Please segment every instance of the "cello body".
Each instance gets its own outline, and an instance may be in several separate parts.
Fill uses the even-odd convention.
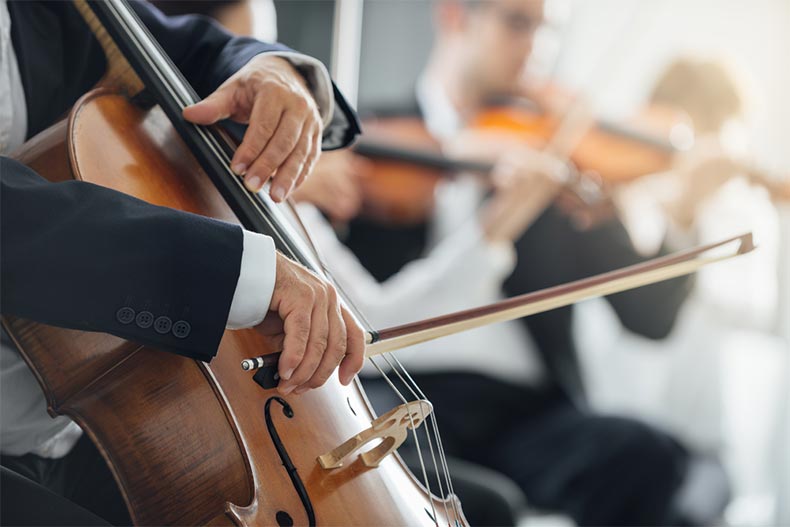
[[[426,491],[397,456],[389,456],[376,468],[366,467],[358,457],[338,469],[324,470],[315,459],[366,428],[375,417],[358,382],[344,388],[334,375],[322,388],[281,398],[272,390],[264,390],[239,365],[243,359],[273,351],[254,330],[226,331],[216,358],[209,364],[153,349],[109,335],[56,328],[8,316],[2,321],[41,385],[53,415],[67,415],[77,422],[95,443],[113,473],[135,525],[181,525],[216,524],[257,525],[407,525],[466,524],[455,497],[442,500]],[[82,180],[118,190],[155,204],[234,222],[238,220],[159,107],[140,107],[118,89],[97,88],[83,96],[72,109],[68,118],[30,140],[15,157],[51,181]]]

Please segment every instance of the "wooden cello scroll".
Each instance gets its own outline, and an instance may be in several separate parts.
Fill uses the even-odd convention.
[[[352,437],[329,452],[318,457],[317,460],[323,469],[333,469],[343,466],[343,460],[369,443],[377,439],[383,440],[378,446],[369,451],[363,453],[359,456],[366,467],[378,467],[382,460],[395,451],[407,439],[408,431],[419,427],[432,411],[432,406],[428,400],[418,400],[402,404],[396,407],[374,420],[370,427]]]

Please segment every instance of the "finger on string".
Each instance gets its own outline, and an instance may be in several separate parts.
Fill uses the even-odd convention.
[[[291,151],[285,156],[281,156],[281,152],[273,149],[276,148],[281,148],[272,146],[277,139],[274,137],[261,156],[269,155],[273,159],[280,163],[274,176],[270,191],[270,195],[275,202],[282,202],[291,192],[295,186],[298,176],[302,173],[309,155],[311,146],[308,133],[303,129],[301,129],[298,137],[290,147]],[[283,148],[287,147],[290,143],[283,143]]]
[[[306,145],[307,151],[308,153],[297,176],[294,184],[294,188],[298,188],[302,185],[309,175],[311,175],[314,169],[321,152],[321,145],[315,141],[315,134],[309,134],[305,129]]]
[[[266,103],[260,99],[254,104],[250,114],[249,125],[239,146],[234,154],[231,164],[231,168],[236,174],[244,176],[248,189],[258,191],[265,181],[258,173],[259,181],[253,181],[249,171],[253,163],[259,156],[277,130],[283,114],[282,109]],[[259,167],[268,179],[276,167]]]
[[[307,164],[300,175],[296,183],[296,186],[301,185],[304,181],[313,171],[322,151],[322,138],[320,125],[317,125],[311,138],[311,151],[312,153]]]
[[[199,102],[184,108],[182,114],[185,119],[196,124],[209,125],[230,117],[234,114],[235,109],[234,90],[231,88],[221,88]]]
[[[272,185],[271,196],[277,203],[282,201],[290,187],[285,185],[286,179],[289,184],[295,179],[295,174],[289,174],[295,167],[286,167],[282,164],[295,149],[303,149],[298,145],[302,132],[303,123],[292,115],[284,113],[281,118],[276,130],[248,171],[248,176],[256,177],[264,181],[275,175],[281,175],[283,181]]]

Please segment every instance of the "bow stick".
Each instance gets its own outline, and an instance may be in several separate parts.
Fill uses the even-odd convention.
[[[689,249],[602,274],[503,300],[499,302],[402,325],[366,333],[366,357],[370,357],[486,325],[517,319],[576,303],[587,299],[616,293],[693,273],[707,265],[736,257],[750,252],[755,248],[751,232],[714,243]],[[254,377],[264,388],[274,388],[279,379],[276,373],[280,352],[241,361],[241,367],[245,370],[259,370]]]

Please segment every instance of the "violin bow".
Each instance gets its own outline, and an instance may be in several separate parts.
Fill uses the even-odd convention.
[[[366,357],[371,357],[483,326],[512,320],[540,313],[596,297],[609,295],[694,273],[705,266],[749,253],[755,249],[752,233],[749,232],[714,243],[692,248],[616,270],[530,293],[513,297],[491,304],[380,330],[366,331]],[[268,378],[266,387],[274,387],[277,383],[276,370],[280,352],[268,355],[244,360],[240,366],[245,370],[261,370],[255,375],[260,383],[263,378]]]

